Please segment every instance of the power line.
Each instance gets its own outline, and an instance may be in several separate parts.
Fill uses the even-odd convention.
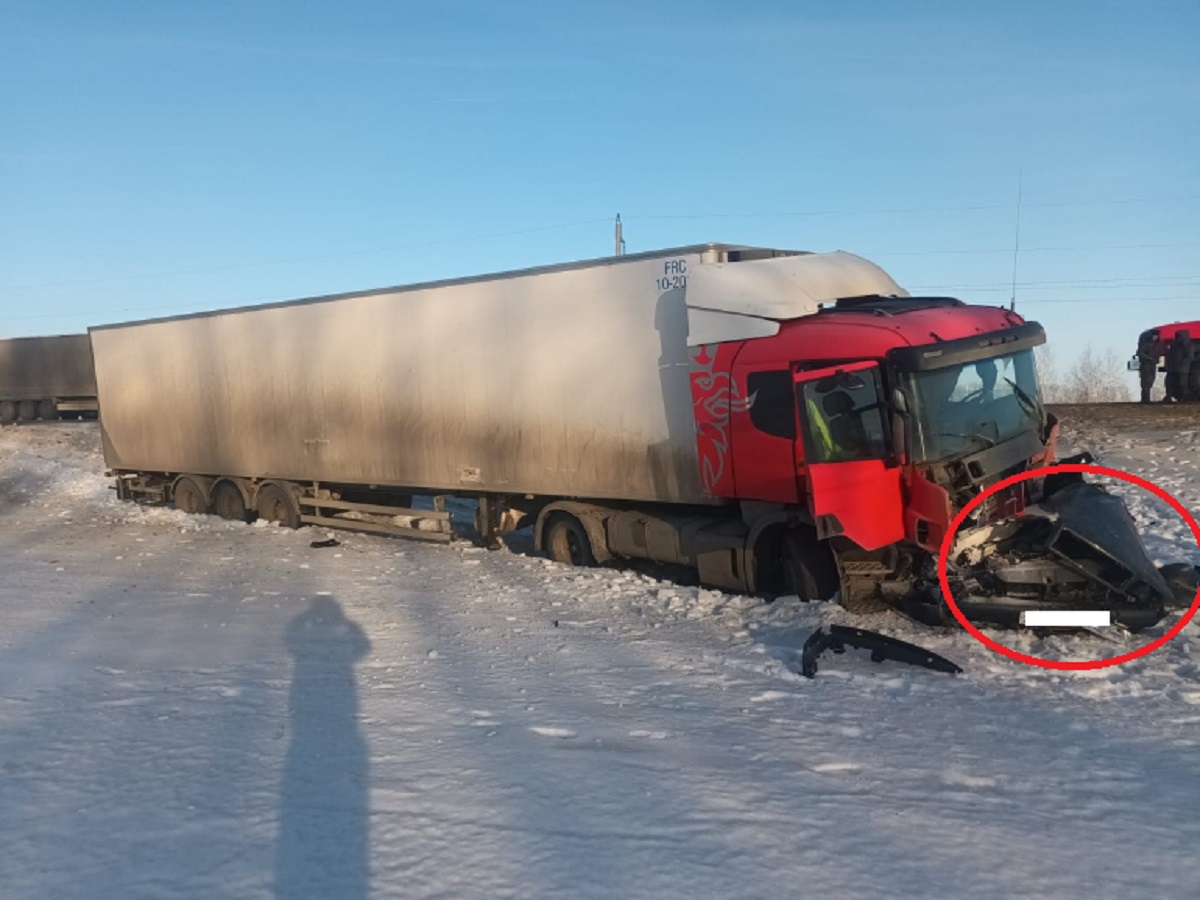
[[[1015,224],[1011,287],[1010,311],[1015,311],[1015,304],[1016,300],[1019,246],[1022,191],[1022,175],[1019,171],[1018,181]]]
[[[1198,196],[1178,195],[1180,196],[1157,197],[1107,198],[1101,199],[1032,203],[1023,204],[1027,207],[1048,208],[1091,205],[1112,205],[1146,203],[1173,202],[1193,202],[1200,199]]]
[[[1157,286],[1164,282],[1179,283],[1200,282],[1200,274],[1196,275],[1161,276],[1097,279],[1039,280],[1019,281],[1017,286],[1068,286],[1095,287],[1102,290],[1106,286],[1122,287]],[[929,289],[1005,289],[1009,286],[1003,282],[984,282],[978,283],[929,284],[910,285],[910,288]]]
[[[1146,249],[1181,248],[1200,247],[1200,242],[1184,242],[1178,243],[1080,246],[1042,247],[1022,248],[1021,253],[1042,252],[1108,251],[1115,250]],[[1012,247],[1000,249],[956,249],[872,251],[870,255],[875,256],[900,255],[942,255],[953,254],[968,255],[1003,254],[1008,255],[1012,253]]]
[[[986,211],[1013,210],[1014,203],[1000,204],[974,204],[931,206],[843,209],[794,210],[790,211],[760,212],[668,214],[658,214],[626,216],[626,220],[636,219],[646,221],[766,218],[781,218],[850,215],[900,214],[930,212]],[[1122,205],[1142,203],[1177,202],[1192,202],[1200,200],[1200,196],[1172,196],[1168,197],[1130,197],[1036,203],[1022,202],[1023,208],[1048,208],[1093,205]]]
[[[147,273],[83,279],[71,279],[1,287],[2,291],[11,292],[53,287],[122,282],[207,274],[251,268],[317,261],[465,243],[546,231],[580,227],[609,222],[609,217],[605,217],[431,241],[343,251]],[[639,216],[641,220],[676,220],[731,219],[928,212],[979,210],[1012,210],[1012,204],[933,206],[883,209],[819,210],[773,213],[743,213]],[[1134,244],[1019,248],[1024,253],[1112,251],[1200,247],[1200,242]],[[1013,248],[984,249],[942,248],[943,249],[882,250],[870,252],[871,256],[993,255],[1013,253]],[[1083,205],[1149,203],[1170,200],[1200,200],[1200,197],[1133,197],[1042,203],[1021,202],[1023,208]],[[1010,289],[1036,283],[1015,281],[1009,284]]]
[[[1200,303],[1200,296],[1161,296],[1159,297],[1104,297],[1070,298],[1025,299],[1021,302],[1028,304],[1075,303],[1112,303],[1117,302],[1131,304],[1138,304],[1150,302],[1195,302]]]
[[[4,321],[30,321],[48,319],[57,319],[77,317],[90,317],[94,315],[108,317],[119,314],[159,312],[179,312],[178,305],[159,305],[150,306],[130,307],[84,310],[74,310],[67,312],[45,313],[32,315],[4,316]],[[230,305],[222,308],[233,308],[258,304],[274,302],[279,298],[252,298],[232,301]],[[205,310],[191,309],[186,314]]]
[[[68,312],[44,313],[31,315],[5,316],[5,322],[46,320],[99,315],[107,318],[118,314],[164,312],[178,312],[178,305],[160,305],[151,306],[109,308],[102,310],[76,310]],[[1095,297],[1023,299],[1022,304],[1094,303],[1108,303],[1119,302],[1133,305],[1152,302],[1200,302],[1200,296],[1191,297],[1181,296],[1157,296],[1155,297]],[[275,297],[241,298],[219,308],[228,308],[248,306],[276,301]],[[974,289],[1000,291],[1007,290],[1005,287],[992,289]],[[193,309],[188,312],[200,312],[204,310]]]
[[[1098,292],[1116,290],[1124,290],[1134,288],[1195,287],[1200,286],[1200,280],[1168,283],[1129,283],[1105,285],[1091,285],[1083,284],[1076,286],[1034,282],[1027,285],[1018,286],[1037,288],[1044,293],[1051,290],[1057,293]],[[907,285],[908,290],[925,292],[938,291],[950,292],[995,293],[1010,292],[1010,286],[994,285],[963,285]]]
[[[609,222],[608,217],[575,222],[531,227],[508,231],[416,243],[330,253],[264,260],[191,269],[185,269],[135,275],[113,276],[91,279],[75,279],[4,287],[6,291],[27,290],[48,287],[94,284],[202,274],[292,263],[324,260],[404,250],[417,249],[519,235],[537,232],[562,229]]]

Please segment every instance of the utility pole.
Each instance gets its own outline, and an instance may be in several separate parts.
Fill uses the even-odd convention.
[[[1017,268],[1019,248],[1020,220],[1021,210],[1023,173],[1019,169],[1018,178],[1018,185],[1016,209],[1016,217],[1014,241],[1014,249],[1012,275],[1012,289],[1010,301],[1010,311],[1015,312],[1015,301],[1017,282]]]
[[[617,213],[615,223],[615,255],[619,256],[624,254],[625,244],[622,235],[622,228],[621,217]]]

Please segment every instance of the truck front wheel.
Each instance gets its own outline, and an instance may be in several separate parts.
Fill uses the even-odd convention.
[[[795,595],[804,601],[829,600],[838,590],[840,582],[836,563],[832,553],[826,544],[816,539],[816,535],[789,529],[783,536],[780,543],[782,594]]]
[[[552,514],[545,528],[544,544],[551,559],[561,563],[577,566],[595,566],[596,562],[590,540],[585,529],[578,519],[569,514],[560,512]]]

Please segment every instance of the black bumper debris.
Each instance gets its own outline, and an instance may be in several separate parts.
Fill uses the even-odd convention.
[[[911,643],[859,628],[831,625],[828,631],[822,628],[816,630],[806,641],[803,647],[801,672],[805,677],[814,678],[817,671],[817,660],[826,649],[838,654],[844,653],[847,646],[871,650],[871,660],[878,662],[892,660],[952,674],[962,672],[961,667],[941,656]]]

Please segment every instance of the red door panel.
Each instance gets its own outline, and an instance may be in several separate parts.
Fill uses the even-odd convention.
[[[809,505],[820,537],[841,535],[870,551],[905,539],[904,505],[901,487],[901,467],[890,464],[890,428],[880,396],[881,389],[877,363],[861,362],[795,374],[802,442],[798,442],[798,461],[807,477]]]
[[[841,534],[868,551],[904,540],[905,534],[899,467],[888,468],[882,459],[861,460],[810,465],[807,470],[810,489],[810,509],[818,524],[818,536],[825,537]]]

